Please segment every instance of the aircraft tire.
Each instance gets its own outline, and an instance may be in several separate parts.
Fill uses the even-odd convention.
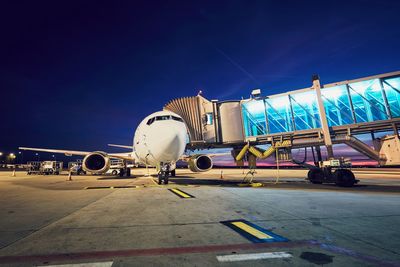
[[[356,182],[356,180],[354,174],[350,170],[346,169],[338,169],[334,172],[333,176],[335,180],[335,184],[338,186],[343,187],[352,187]]]
[[[162,175],[160,172],[158,175],[158,184],[161,185],[162,183],[162,179],[163,181],[162,176]]]
[[[322,184],[324,179],[324,174],[322,170],[318,168],[317,169],[313,169],[309,170],[308,175],[308,179],[311,183],[316,184]]]

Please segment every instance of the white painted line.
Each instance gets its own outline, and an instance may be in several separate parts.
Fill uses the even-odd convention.
[[[292,255],[286,252],[270,252],[268,253],[263,253],[243,254],[237,254],[229,255],[217,256],[217,260],[220,262],[232,262],[236,261],[257,260],[263,259],[282,258],[288,258],[292,257]]]
[[[54,265],[46,265],[36,266],[39,267],[75,267],[111,267],[113,263],[113,261],[109,261],[111,262],[102,262],[84,263],[72,264]]]

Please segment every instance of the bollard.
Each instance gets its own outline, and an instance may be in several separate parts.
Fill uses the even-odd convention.
[[[223,179],[223,170],[221,170],[220,179]]]
[[[72,181],[72,175],[70,170],[68,177],[68,181]]]
[[[16,172],[14,168],[12,175],[12,177],[15,177],[16,176]]]

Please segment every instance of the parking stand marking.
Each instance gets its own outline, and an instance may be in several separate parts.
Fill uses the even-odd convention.
[[[274,242],[285,242],[290,240],[285,238],[263,228],[259,226],[249,222],[245,220],[231,220],[229,221],[221,221],[221,223],[229,227],[237,232],[249,240],[255,243]]]
[[[285,252],[269,252],[265,253],[258,253],[244,254],[226,255],[216,256],[218,261],[221,262],[231,262],[239,261],[258,260],[263,259],[284,258],[289,258],[293,256],[289,253]]]
[[[171,188],[173,189],[167,189],[172,192],[178,196],[182,198],[193,198],[195,197],[181,190],[176,188]]]

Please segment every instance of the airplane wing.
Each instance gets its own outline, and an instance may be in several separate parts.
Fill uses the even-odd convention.
[[[107,155],[111,158],[116,158],[134,162],[135,161],[135,157],[134,157],[133,153],[110,153]]]
[[[55,153],[64,154],[67,156],[77,155],[81,156],[85,156],[91,153],[92,152],[82,151],[64,150],[51,149],[35,148],[23,147],[19,147],[20,150],[36,151],[40,152],[44,152]]]
[[[129,149],[133,150],[134,149],[133,146],[123,145],[112,144],[108,144],[108,146],[113,147],[117,147],[122,148]]]
[[[19,147],[20,150],[35,151],[42,152],[55,153],[64,154],[67,156],[77,155],[78,156],[85,156],[93,152],[82,151],[66,150],[51,149],[35,148],[23,147]],[[111,158],[116,158],[125,160],[134,161],[134,158],[132,157],[132,153],[109,153],[111,154],[106,154]]]

